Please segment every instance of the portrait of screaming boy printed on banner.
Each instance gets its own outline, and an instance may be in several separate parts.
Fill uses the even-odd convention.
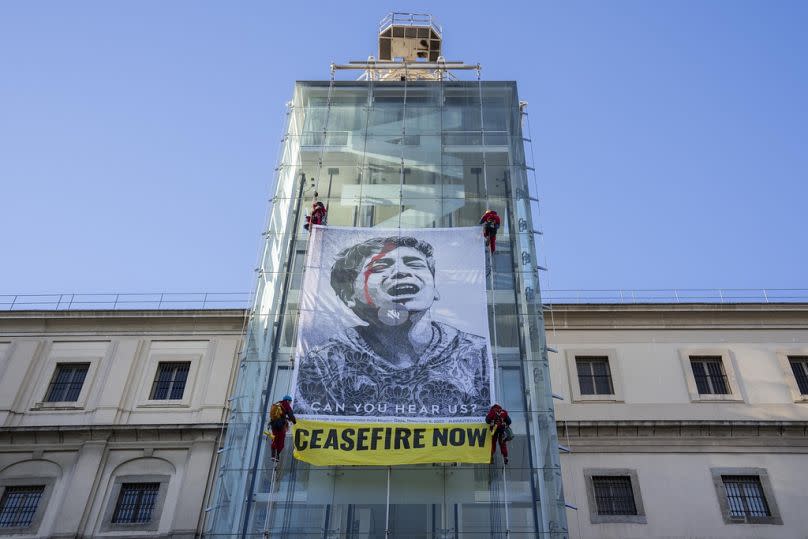
[[[300,312],[292,389],[296,416],[303,421],[303,432],[296,440],[296,455],[308,446],[307,421],[347,424],[481,424],[494,398],[494,373],[489,338],[486,287],[485,254],[479,228],[409,229],[334,228],[315,226],[312,231],[300,299]],[[376,432],[373,447],[394,443],[380,438],[399,435]],[[421,434],[439,441],[453,433]]]

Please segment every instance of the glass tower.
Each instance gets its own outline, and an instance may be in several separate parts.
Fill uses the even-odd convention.
[[[331,80],[296,82],[287,122],[250,317],[223,446],[220,451],[212,501],[207,510],[205,531],[207,537],[404,538],[531,537],[565,538],[567,533],[539,283],[532,214],[537,211],[532,167],[526,158],[523,115],[514,81],[493,82],[477,80],[452,80],[448,69],[427,70],[421,61],[419,76],[402,60],[402,69],[374,72],[370,64],[362,81]],[[316,192],[328,208],[328,226],[399,228],[473,226],[488,207],[497,210],[502,219],[495,254],[489,258],[488,308],[499,401],[512,414],[514,435],[509,466],[446,464],[381,467],[365,466],[316,467],[293,459],[287,447],[279,472],[273,475],[265,429],[268,406],[290,390],[299,299],[309,234],[302,228]]]

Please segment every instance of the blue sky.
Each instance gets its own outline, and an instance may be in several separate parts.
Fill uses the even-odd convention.
[[[492,2],[475,1],[390,4],[381,2],[29,1],[0,2],[0,202],[0,293],[76,292],[237,291],[250,290],[283,124],[284,108],[296,79],[327,79],[329,62],[363,59],[374,52],[377,21],[389,10],[431,12],[444,27],[446,58],[482,63],[485,80],[518,80],[521,98],[528,101],[543,211],[540,220],[552,288],[808,288],[805,203],[808,198],[808,31],[808,3],[801,1],[646,1]]]

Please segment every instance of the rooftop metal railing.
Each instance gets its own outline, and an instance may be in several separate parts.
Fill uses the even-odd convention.
[[[111,293],[21,294],[0,294],[0,311],[46,310],[51,311],[105,310],[123,311],[128,310],[192,310],[215,309],[247,309],[252,303],[251,292],[240,292],[156,293]],[[808,289],[791,289],[761,288],[757,289],[601,289],[554,289],[542,291],[542,300],[545,305],[592,304],[719,303],[727,304],[738,303],[808,303]]]
[[[67,311],[84,310],[191,310],[235,308],[242,309],[247,308],[251,302],[251,292],[220,292],[174,293],[163,292],[159,293],[94,293],[84,294],[78,293],[56,294],[0,294],[0,311],[43,310]]]
[[[543,303],[548,305],[559,304],[584,304],[588,303],[621,304],[668,303],[797,303],[808,302],[808,289],[760,288],[758,289],[592,289],[576,290],[554,289],[542,291]]]
[[[439,36],[442,35],[442,27],[436,23],[433,17],[429,14],[397,12],[388,13],[379,23],[379,32],[380,34],[389,27],[394,25],[398,25],[418,27],[431,27]]]

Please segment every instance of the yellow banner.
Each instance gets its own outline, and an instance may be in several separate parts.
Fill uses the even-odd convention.
[[[486,423],[348,423],[299,419],[293,429],[294,449],[295,458],[318,466],[341,465],[397,465],[448,462],[489,463],[492,433]]]

